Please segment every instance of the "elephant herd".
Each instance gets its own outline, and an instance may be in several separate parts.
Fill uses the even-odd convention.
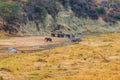
[[[71,39],[72,38],[76,36],[72,34],[70,34],[58,33],[59,34],[51,33],[51,37],[55,37],[62,38],[67,38]]]
[[[81,38],[79,37],[74,36],[76,35],[70,34],[58,33],[59,34],[53,33],[51,33],[51,37],[63,38],[67,38],[71,40],[71,42],[80,42],[81,40]],[[48,37],[47,36],[44,40],[47,42],[52,42],[52,38]]]

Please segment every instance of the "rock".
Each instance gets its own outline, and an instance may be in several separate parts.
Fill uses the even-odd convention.
[[[9,50],[7,51],[12,52],[17,52],[17,49],[12,47],[11,47],[7,49]]]
[[[80,38],[74,38],[70,40],[73,42],[79,42],[83,40]]]
[[[38,49],[42,47],[38,46],[34,46],[31,48],[37,48]]]

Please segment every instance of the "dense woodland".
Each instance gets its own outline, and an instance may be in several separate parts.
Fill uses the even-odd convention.
[[[101,17],[105,22],[109,22],[117,24],[117,23],[120,19],[120,0],[0,0],[0,20],[2,25],[1,26],[7,25],[8,24],[17,26],[24,23],[25,25],[29,19],[29,21],[33,21],[37,24],[44,21],[45,18],[47,14],[50,14],[53,18],[55,21],[57,15],[61,10],[61,6],[63,6],[66,11],[70,11],[68,10],[71,9],[73,13],[74,13],[76,17],[81,18],[88,18],[88,17],[93,20],[96,20],[100,18]]]

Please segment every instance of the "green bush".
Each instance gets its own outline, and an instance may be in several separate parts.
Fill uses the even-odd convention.
[[[18,4],[14,2],[10,2],[0,1],[0,16],[1,16],[3,20],[3,25],[6,20],[7,20],[11,21],[8,19],[10,19],[14,18],[15,20],[15,15],[17,18],[16,14],[18,13],[19,9]]]
[[[120,2],[120,0],[114,0],[114,3],[116,3]]]
[[[120,20],[120,14],[118,15],[116,15],[115,18],[119,20]]]
[[[96,11],[100,14],[105,14],[105,12],[104,8],[96,8]]]

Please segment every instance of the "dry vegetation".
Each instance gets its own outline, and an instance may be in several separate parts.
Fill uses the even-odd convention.
[[[28,54],[15,54],[0,60],[0,76],[2,76],[4,80],[119,80],[120,78],[120,37],[120,33],[113,33],[111,34],[107,34],[96,37],[89,37],[85,38],[83,42],[77,43],[72,44],[64,47],[59,47],[51,50],[47,50],[40,52]]]
[[[5,32],[1,31],[0,32],[0,39],[7,38],[9,34]]]

